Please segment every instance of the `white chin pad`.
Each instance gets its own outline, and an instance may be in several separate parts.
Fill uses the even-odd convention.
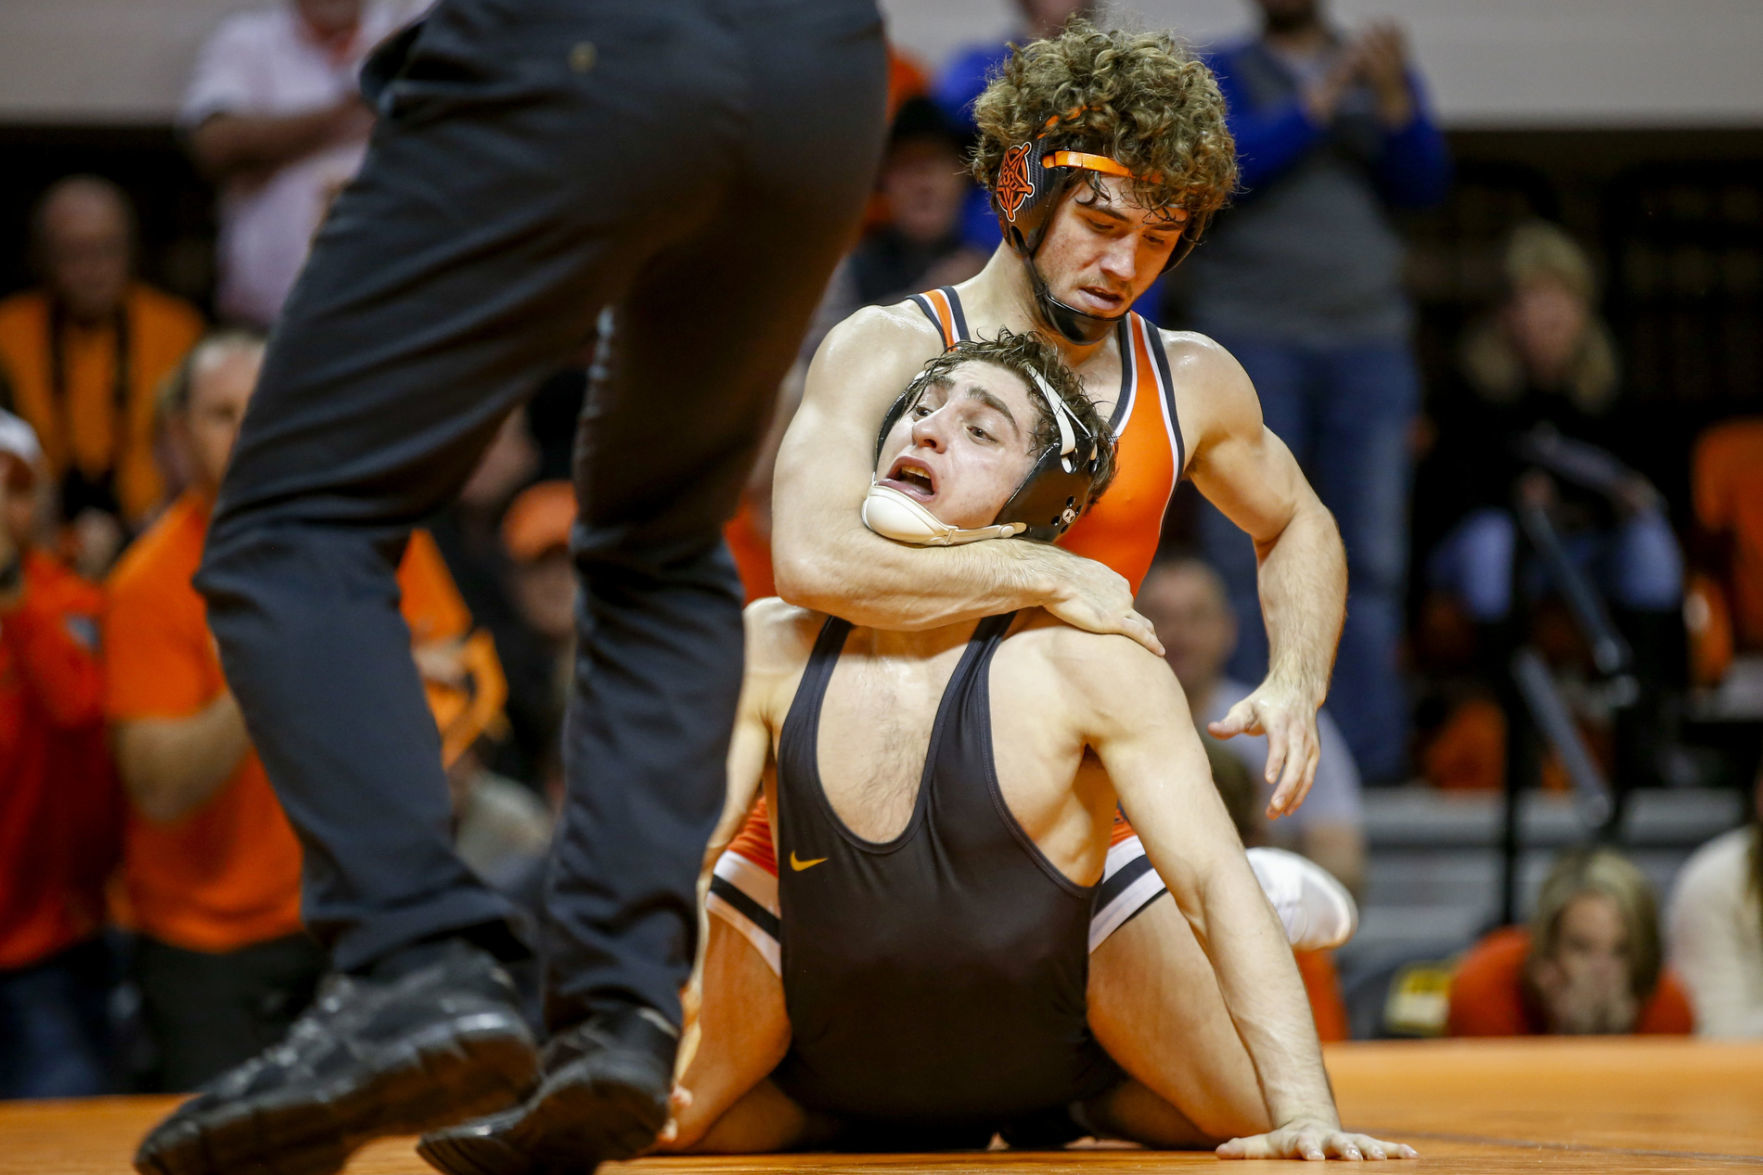
[[[1001,524],[971,529],[953,527],[940,521],[920,503],[898,490],[873,483],[862,507],[862,520],[872,532],[894,541],[914,546],[953,546],[989,539],[1011,537],[1027,528],[1025,523]]]

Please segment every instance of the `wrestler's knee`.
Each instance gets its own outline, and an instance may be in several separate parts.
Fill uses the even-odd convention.
[[[767,1079],[750,1090],[724,1112],[712,1118],[708,1112],[699,1119],[692,1119],[689,1112],[682,1116],[674,1138],[654,1148],[657,1153],[696,1154],[737,1154],[778,1152],[801,1147],[813,1132],[814,1118]]]
[[[1130,1141],[1154,1149],[1210,1149],[1231,1137],[1255,1133],[1261,1130],[1249,1116],[1245,1116],[1239,1132],[1221,1132],[1219,1122],[1203,1127],[1197,1124],[1178,1108],[1135,1080],[1129,1078],[1082,1103],[1080,1109],[1084,1122],[1097,1137]]]

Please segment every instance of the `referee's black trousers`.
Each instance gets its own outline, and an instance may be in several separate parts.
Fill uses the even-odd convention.
[[[882,141],[887,62],[874,0],[443,0],[418,31],[381,47],[364,75],[380,116],[361,175],[340,194],[278,325],[216,511],[198,584],[251,734],[305,850],[304,917],[344,971],[449,933],[491,934],[511,913],[454,855],[438,743],[398,610],[394,571],[411,527],[454,495],[504,416],[590,340],[606,307],[611,335],[578,430],[576,466],[580,649],[566,725],[567,809],[551,866],[543,940],[552,1026],[569,1025],[604,1003],[639,1000],[674,1020],[695,944],[694,880],[724,792],[724,760],[743,663],[739,587],[720,537],[824,280],[853,235]]]

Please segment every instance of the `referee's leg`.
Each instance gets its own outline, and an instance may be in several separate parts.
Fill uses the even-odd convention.
[[[720,215],[651,261],[616,309],[598,381],[590,390],[578,441],[576,481],[582,510],[572,546],[581,582],[581,645],[566,733],[568,799],[545,909],[548,1044],[544,1085],[518,1109],[427,1135],[418,1150],[432,1164],[453,1175],[551,1175],[634,1154],[651,1142],[665,1119],[679,1022],[678,992],[694,956],[694,881],[724,793],[726,748],[742,675],[739,588],[719,531],[735,504],[773,400],[833,265],[851,242],[873,175],[882,133],[886,70],[879,19],[865,0],[765,0],[724,27],[750,64],[741,102],[746,133],[734,168],[724,173]]]
[[[306,852],[304,914],[341,972],[282,1044],[234,1070],[155,1129],[136,1156],[137,1168],[163,1175],[243,1169],[274,1155],[278,1170],[335,1171],[358,1144],[381,1133],[418,1131],[508,1103],[533,1079],[533,1048],[505,976],[484,951],[517,952],[506,907],[453,854],[437,735],[413,665],[393,572],[411,527],[453,494],[505,414],[590,336],[598,307],[615,300],[654,253],[702,224],[713,211],[731,123],[711,92],[728,71],[704,36],[718,26],[695,5],[584,5],[572,0],[442,0],[398,63],[361,176],[341,195],[277,329],[216,513],[198,583],[249,729]]]
[[[569,1026],[604,1006],[635,1002],[678,1024],[678,993],[692,962],[696,930],[694,885],[725,788],[725,756],[740,685],[742,654],[739,584],[721,538],[771,414],[771,406],[837,258],[852,244],[874,173],[884,117],[885,55],[877,23],[854,20],[865,5],[804,3],[759,5],[740,30],[756,76],[748,101],[748,136],[718,217],[647,266],[614,313],[578,438],[576,480],[581,509],[573,546],[581,585],[581,641],[566,730],[567,807],[554,857],[545,931],[547,1019],[553,1029]]]
[[[437,739],[398,611],[394,570],[411,527],[452,498],[505,414],[591,338],[598,308],[618,296],[684,202],[664,200],[638,168],[621,184],[593,175],[590,136],[603,126],[609,155],[630,154],[642,122],[639,78],[599,78],[624,57],[578,76],[558,42],[580,31],[514,21],[486,0],[445,0],[422,28],[400,77],[381,97],[382,116],[361,174],[339,197],[277,328],[223,489],[197,583],[257,749],[305,849],[304,918],[341,971],[360,971],[406,946],[463,931],[495,944],[510,910],[460,863],[452,849],[449,804]]]

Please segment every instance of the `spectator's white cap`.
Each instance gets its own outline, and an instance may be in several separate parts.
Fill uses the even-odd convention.
[[[43,455],[37,435],[28,422],[11,413],[0,409],[0,453],[8,454],[16,457],[35,470]]]

